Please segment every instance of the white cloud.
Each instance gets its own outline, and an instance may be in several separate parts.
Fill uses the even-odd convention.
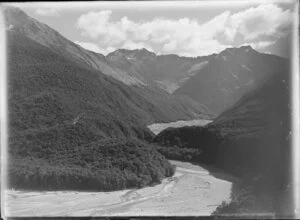
[[[167,52],[171,52],[175,50],[177,47],[177,42],[176,40],[172,40],[170,41],[163,46],[163,51]]]
[[[102,49],[97,45],[93,43],[89,42],[85,42],[75,41],[74,43],[78,44],[79,45],[85,49],[98,53],[100,53],[106,55],[111,52],[115,51],[116,49],[117,48],[109,47],[105,49]]]
[[[105,48],[112,47],[116,48],[139,49],[143,47],[150,49],[155,48],[155,53],[174,53],[186,56],[196,56],[205,55],[218,52],[231,45],[239,34],[245,41],[254,40],[262,36],[271,36],[279,38],[285,35],[292,20],[292,16],[290,10],[284,10],[276,5],[268,4],[250,8],[240,12],[234,13],[226,11],[218,15],[207,21],[202,23],[198,20],[186,17],[178,19],[157,18],[147,21],[136,21],[130,20],[127,16],[115,21],[111,20],[112,10],[93,12],[89,12],[80,16],[77,21],[76,26],[82,31],[82,35],[92,38],[98,42],[101,48]],[[227,41],[232,43],[226,45],[220,43],[220,39],[225,37]],[[268,43],[260,43],[255,46],[259,48],[267,47]]]
[[[217,16],[211,21],[202,25],[196,20],[188,18],[183,18],[176,20],[161,18],[156,18],[150,21],[136,22],[124,17],[118,21],[110,21],[111,11],[102,11],[98,12],[91,12],[81,15],[77,21],[77,27],[82,31],[82,35],[90,37],[94,39],[98,39],[99,45],[104,48],[110,46],[119,48],[136,49],[145,48],[153,52],[152,46],[162,49],[154,52],[167,53],[175,53],[190,56],[205,55],[219,50],[225,48],[225,46],[212,39],[221,29],[221,25],[218,25],[224,15]],[[207,47],[208,44],[212,48]]]
[[[100,37],[102,44],[107,45],[113,46],[121,42],[126,40],[126,32],[125,32],[121,29],[120,22],[116,23],[111,23],[110,24],[109,19],[112,13],[112,11],[108,10],[104,11],[94,12],[90,12],[86,14],[81,15],[77,21],[77,27],[81,29],[83,31],[82,34],[84,36],[88,36],[93,38],[94,39]]]
[[[36,9],[35,13],[41,16],[55,16],[53,17],[57,16],[55,17],[59,16],[59,12],[55,9],[51,8],[40,8]]]
[[[287,34],[288,27],[290,27],[292,20],[292,12],[288,10],[284,10],[276,5],[272,4],[264,4],[257,7],[252,7],[246,10],[233,14],[228,17],[225,28],[226,28],[226,34],[229,40],[233,40],[237,33],[242,36],[247,40],[252,40],[256,39],[261,36],[271,36],[279,38]]]

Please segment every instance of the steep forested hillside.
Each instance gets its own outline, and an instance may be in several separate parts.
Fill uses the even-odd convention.
[[[8,56],[9,152],[11,156],[10,174],[12,186],[21,187],[25,180],[28,187],[50,187],[46,183],[52,172],[57,180],[50,184],[53,189],[59,187],[66,183],[66,187],[77,188],[83,187],[78,181],[88,182],[93,176],[92,185],[101,182],[94,176],[95,172],[110,172],[113,176],[111,182],[118,176],[123,179],[123,185],[110,186],[109,182],[104,186],[96,189],[121,189],[125,183],[126,188],[159,181],[164,175],[171,175],[172,166],[158,153],[136,139],[145,141],[150,140],[152,134],[145,125],[149,122],[166,118],[165,114],[134,91],[125,85],[98,72],[83,68],[55,53],[43,46],[23,36],[8,33]],[[136,165],[130,165],[130,174],[123,174],[123,168],[113,162],[123,159],[133,162],[137,160]],[[109,167],[102,166],[103,160],[111,160]],[[105,147],[114,148],[107,153]],[[117,149],[128,153],[118,154]],[[119,139],[111,144],[109,139]],[[95,150],[95,146],[99,146],[100,153]],[[143,164],[139,161],[147,161],[148,165]],[[81,177],[76,180],[75,173]],[[83,175],[82,172],[89,172]],[[157,167],[157,163],[162,165]]]

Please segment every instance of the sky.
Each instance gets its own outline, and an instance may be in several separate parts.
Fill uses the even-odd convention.
[[[237,47],[245,45],[249,45],[260,52],[276,54],[288,58],[294,13],[294,1],[240,1],[235,2],[225,1],[154,1],[148,2],[144,1],[136,2],[69,2],[61,3],[57,2],[37,3],[13,3],[20,8],[30,16],[48,25],[59,32],[68,39],[85,48],[105,55],[117,49],[123,48],[128,49],[138,49],[145,48],[158,54],[177,54],[181,56],[195,57],[218,53],[228,47]]]

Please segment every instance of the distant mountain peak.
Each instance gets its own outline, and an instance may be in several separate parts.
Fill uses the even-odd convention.
[[[4,12],[8,12],[17,14],[22,15],[26,15],[26,13],[17,7],[11,6],[5,6],[4,8],[3,6]]]
[[[21,21],[25,21],[29,19],[29,16],[23,11],[17,7],[7,6],[3,7],[4,11],[3,9],[4,14],[6,17],[6,22],[11,22],[12,19],[15,22],[21,23]]]
[[[230,57],[234,57],[247,56],[248,53],[259,53],[259,52],[255,50],[249,45],[243,45],[245,46],[235,47],[227,48],[225,49],[215,56],[216,59],[220,59],[227,60],[229,56]]]
[[[244,46],[237,47],[233,47],[227,48],[220,53],[220,54],[224,52],[227,52],[233,54],[231,53],[239,52],[243,52],[256,51],[249,45],[242,45]]]
[[[155,53],[148,50],[144,48],[140,49],[138,49],[135,53],[136,56],[144,56],[142,57],[147,56],[154,57],[155,56],[156,58],[157,55]]]
[[[140,49],[135,49],[133,50],[121,48],[122,49],[118,49],[108,54],[107,53],[107,57],[116,56],[137,56],[141,57],[148,56],[158,56],[155,53],[148,50],[144,48]]]
[[[245,45],[238,48],[246,50],[248,49],[251,50],[254,50],[251,45]]]

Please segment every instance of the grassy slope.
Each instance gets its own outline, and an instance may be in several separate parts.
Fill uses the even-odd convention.
[[[98,179],[97,172],[110,172],[116,178],[124,178],[124,183],[111,187],[115,189],[132,186],[138,186],[152,182],[158,181],[165,175],[170,175],[171,165],[159,154],[155,151],[147,149],[147,145],[133,139],[150,140],[152,133],[146,128],[146,124],[165,117],[163,113],[128,87],[110,78],[96,72],[80,67],[75,64],[52,52],[47,48],[25,37],[9,34],[8,39],[8,52],[9,72],[8,76],[9,94],[9,151],[12,156],[10,170],[12,186],[19,187],[26,184],[22,181],[29,180],[28,186],[35,188],[40,187],[50,188],[45,182],[46,181],[52,171],[58,180],[51,185],[52,189],[60,186],[59,182],[66,183],[67,187],[80,188],[84,186],[71,176],[77,172],[90,172],[83,175],[84,181],[89,181],[91,177]],[[115,161],[122,159],[126,161],[138,161],[136,168],[132,170],[131,177],[126,177],[120,166],[115,165]],[[134,141],[135,150],[130,153],[118,154],[114,151],[104,155],[100,152],[94,151],[96,145],[103,150],[107,147],[118,148],[126,153]],[[68,149],[80,155],[85,152],[91,158],[86,163],[78,164],[78,160],[70,160]],[[108,158],[112,159],[109,171],[101,165]],[[44,171],[46,179],[43,179],[44,174],[34,174],[39,167]],[[110,144],[109,139],[120,139],[120,144]],[[95,188],[105,190],[110,185],[109,181],[106,186]],[[88,151],[81,149],[82,146],[88,146]],[[144,166],[140,161],[148,161]],[[36,179],[38,175],[43,181]],[[136,178],[132,183],[130,182],[132,178]],[[93,181],[99,184],[101,180]]]

